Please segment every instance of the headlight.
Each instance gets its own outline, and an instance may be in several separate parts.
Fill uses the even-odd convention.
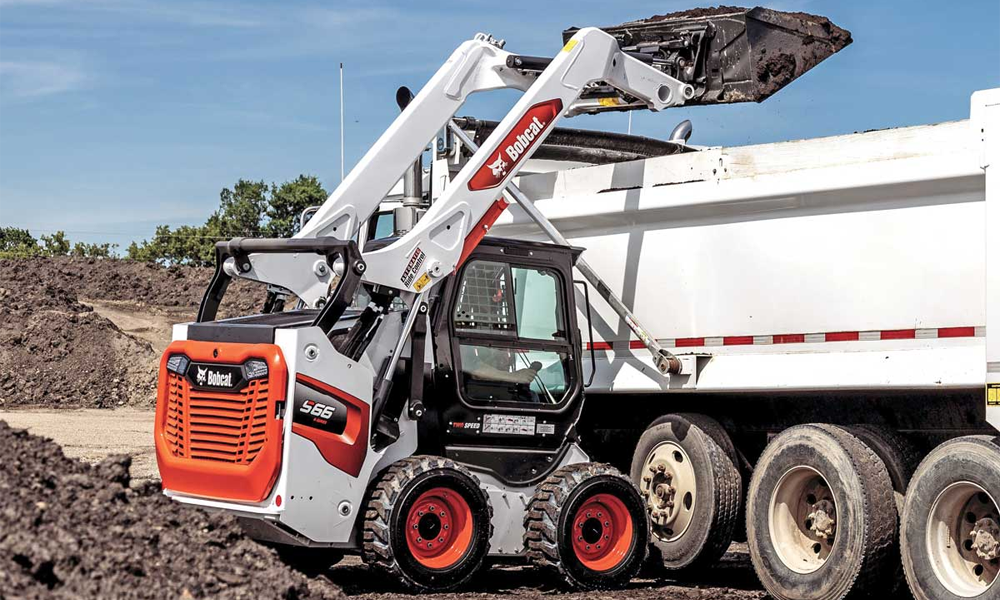
[[[167,365],[167,369],[172,372],[182,375],[185,374],[190,361],[185,355],[173,355],[168,358]]]
[[[266,377],[268,374],[268,366],[265,361],[257,359],[250,359],[243,364],[245,379],[250,380]]]

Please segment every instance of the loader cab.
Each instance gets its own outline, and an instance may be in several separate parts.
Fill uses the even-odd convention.
[[[508,485],[528,485],[537,482],[555,466],[575,436],[573,428],[580,414],[582,394],[581,341],[576,315],[572,268],[582,249],[509,239],[486,238],[440,289],[431,317],[434,346],[434,368],[425,402],[429,411],[425,426],[435,431],[419,436],[433,446],[426,448],[491,473]]]

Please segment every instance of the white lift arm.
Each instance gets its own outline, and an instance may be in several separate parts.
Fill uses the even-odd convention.
[[[493,89],[512,88],[527,91],[411,231],[388,247],[365,254],[365,281],[409,292],[422,292],[453,271],[481,239],[507,205],[501,192],[551,130],[556,121],[570,111],[586,86],[600,80],[639,100],[655,111],[682,104],[693,96],[693,88],[622,52],[614,37],[594,27],[579,30],[538,77],[506,66],[508,54],[489,36],[481,34],[460,46],[410,103],[296,237],[332,236],[346,241],[356,235],[362,223],[374,213],[389,190],[440,129],[444,128],[471,93]],[[324,301],[333,275],[315,255],[301,254],[252,254],[238,265],[231,258],[225,268],[231,275],[262,281],[291,290],[308,306],[317,306]]]

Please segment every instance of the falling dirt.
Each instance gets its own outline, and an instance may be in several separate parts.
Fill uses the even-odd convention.
[[[232,518],[187,507],[163,497],[156,482],[131,486],[129,456],[111,456],[95,466],[67,458],[56,443],[12,428],[0,421],[0,513],[0,595],[13,599],[56,598],[114,598],[118,599],[201,598],[253,599],[260,598],[310,599],[340,597],[339,589],[323,577],[310,579],[282,564],[273,551],[246,538]]]

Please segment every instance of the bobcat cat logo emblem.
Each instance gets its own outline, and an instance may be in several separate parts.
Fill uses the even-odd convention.
[[[207,378],[208,367],[197,367],[197,371],[196,380],[199,385],[205,385]]]
[[[502,178],[506,174],[506,170],[509,165],[503,159],[503,154],[498,154],[496,161],[488,165],[492,172],[492,175],[497,178]]]

